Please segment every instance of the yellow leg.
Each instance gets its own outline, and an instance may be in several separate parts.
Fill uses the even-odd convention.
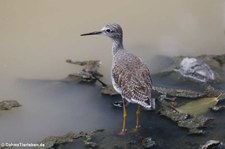
[[[136,114],[136,127],[137,131],[139,127],[140,129],[140,111],[141,107],[138,103]]]
[[[126,121],[127,115],[125,101],[123,97],[122,96],[123,108],[123,124],[122,129],[120,133],[122,135],[124,135],[126,130]]]

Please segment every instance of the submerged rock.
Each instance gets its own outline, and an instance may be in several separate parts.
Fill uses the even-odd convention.
[[[217,140],[210,140],[208,141],[203,145],[200,146],[200,149],[224,149],[224,147],[223,142],[221,142]]]
[[[225,110],[225,105],[221,106],[215,106],[211,108],[211,110],[217,112],[221,110]]]
[[[97,146],[98,145],[94,142],[86,141],[84,139],[85,146],[89,147],[90,148],[96,148]]]
[[[200,128],[205,127],[206,122],[207,122],[212,119],[202,116],[191,116],[185,113],[180,113],[171,109],[162,109],[164,110],[160,110],[160,114],[167,117],[168,118],[175,122],[176,122],[179,127],[187,128],[189,130],[189,134],[203,134],[205,133],[204,130],[203,130]]]
[[[77,137],[74,132],[70,132],[62,136],[53,136],[47,137],[43,140],[40,143],[39,141],[39,145],[41,143],[45,145],[45,146],[41,148],[43,149],[50,149],[62,144],[74,142],[73,141],[76,137],[77,139]]]
[[[176,110],[177,109],[169,105],[169,103],[165,103],[167,102],[162,99],[159,99],[162,105],[161,109],[159,111],[160,114],[170,119],[175,122],[176,122],[179,127],[187,128],[189,130],[189,134],[204,134],[205,132],[201,128],[206,126],[206,123],[212,118],[208,118],[203,116],[193,116],[186,113],[182,113]]]
[[[0,104],[0,110],[10,110],[14,107],[20,107],[21,105],[17,102],[19,101],[13,100],[3,100],[5,101],[1,101]]]
[[[169,88],[161,87],[153,86],[153,90],[154,90],[159,93],[161,94],[170,96],[175,97],[193,98],[197,98],[206,96],[206,94],[204,91],[203,93],[190,90],[178,89],[173,88]]]
[[[203,134],[206,132],[200,128],[205,127],[206,127],[206,123],[210,120],[212,119],[204,116],[192,116],[182,121],[178,121],[178,126],[181,127],[188,128],[189,130],[189,134]]]
[[[151,137],[148,137],[142,140],[142,144],[144,149],[148,149],[151,148],[156,145],[155,141],[153,141]]]
[[[153,140],[149,141],[151,140],[147,139],[151,137],[146,138],[146,140],[148,142],[143,141],[145,138],[139,133],[127,133],[123,136],[116,134],[118,133],[112,132],[114,133],[104,133],[103,135],[99,136],[100,140],[98,148],[101,149],[142,149],[143,147],[143,145],[149,145],[150,147],[151,143],[153,146]]]
[[[83,141],[85,146],[89,147],[90,148],[95,148],[97,147],[97,143],[93,142],[92,139],[93,135],[97,134],[96,133],[102,132],[105,130],[103,129],[96,129],[96,130],[89,132],[83,132],[83,131],[77,134],[76,134],[73,132],[68,132],[67,134],[60,136],[53,136],[47,137],[38,144],[42,144],[41,143],[45,145],[45,146],[40,148],[44,149],[48,149],[59,148],[61,147],[59,146],[67,143],[71,143],[74,142],[75,139],[81,138]],[[39,147],[36,148],[39,149]]]
[[[114,95],[119,95],[119,93],[118,93],[114,90],[113,86],[105,86],[107,87],[102,87],[101,92],[102,94],[107,95],[113,96]]]
[[[173,70],[179,72],[182,76],[187,77],[192,79],[197,80],[201,82],[211,82],[215,80],[215,76],[213,71],[212,70],[207,64],[200,60],[196,58],[192,58],[186,57],[185,58],[184,57],[180,63],[180,67],[179,65],[176,69]]]

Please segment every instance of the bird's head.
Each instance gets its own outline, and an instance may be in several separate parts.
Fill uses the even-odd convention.
[[[118,39],[122,39],[123,35],[123,32],[121,27],[120,26],[120,25],[113,23],[109,24],[108,24],[103,27],[100,31],[91,32],[89,33],[81,34],[81,36],[94,35],[99,35],[99,34],[109,37],[114,40]]]

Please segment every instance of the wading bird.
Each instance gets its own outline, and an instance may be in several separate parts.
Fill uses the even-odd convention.
[[[116,91],[121,95],[123,104],[123,122],[122,129],[120,134],[124,134],[126,130],[126,121],[127,115],[125,103],[125,99],[129,102],[138,104],[136,115],[136,125],[135,130],[139,130],[140,124],[139,120],[141,107],[142,105],[146,109],[150,110],[155,108],[155,99],[151,98],[152,86],[152,82],[149,69],[147,67],[142,61],[141,59],[128,51],[123,47],[123,33],[122,29],[119,24],[112,23],[105,26],[99,31],[92,32],[84,34],[81,34],[81,36],[92,35],[103,35],[108,37],[112,39],[112,52],[113,56],[111,72],[111,77],[113,86]]]

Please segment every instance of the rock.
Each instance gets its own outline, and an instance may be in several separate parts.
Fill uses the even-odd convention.
[[[154,90],[159,93],[161,94],[170,96],[175,97],[193,98],[197,98],[206,96],[206,93],[203,93],[189,90],[179,89],[169,88],[161,87],[153,86],[153,90]]]
[[[85,134],[85,132],[81,132],[79,133],[79,137],[82,137],[83,139],[83,141],[85,145],[86,146],[90,148],[96,148],[98,146],[97,143],[93,142],[92,140],[92,136],[96,134],[97,133],[102,132],[105,130],[103,129],[97,129],[95,130],[90,132],[86,132]]]
[[[225,105],[221,106],[215,106],[210,109],[215,112],[222,110],[225,110]]]
[[[223,142],[221,142],[217,140],[210,140],[208,141],[203,145],[200,146],[200,149],[224,149],[224,147]]]
[[[204,134],[205,132],[199,128],[205,127],[206,123],[210,120],[212,119],[210,118],[208,118],[204,116],[192,116],[184,120],[180,121],[178,121],[178,126],[181,127],[188,128],[189,130],[189,134]]]
[[[84,142],[85,146],[86,146],[90,148],[96,148],[97,146],[98,145],[94,142],[84,140]]]
[[[214,88],[210,85],[206,85],[205,88],[204,94],[205,93],[207,97],[218,97],[218,100],[221,101],[225,99],[225,95],[224,91],[220,90],[218,90]]]
[[[218,62],[221,66],[225,64],[225,54],[223,55],[213,55],[212,58],[213,59]]]
[[[73,142],[74,139],[77,138],[77,137],[74,132],[70,132],[62,136],[53,136],[47,137],[43,140],[40,143],[39,141],[39,145],[41,143],[45,145],[45,146],[41,148],[43,149],[50,149],[61,144],[69,143]]]
[[[148,137],[142,140],[142,144],[144,149],[148,149],[151,148],[156,145],[155,141],[153,141],[151,137]]]
[[[159,111],[160,114],[170,119],[175,122],[176,122],[179,127],[187,128],[189,130],[189,134],[202,134],[206,133],[200,128],[205,127],[206,123],[210,120],[212,119],[202,116],[194,116],[184,113],[182,113],[178,111],[168,103],[165,100],[161,99],[157,100],[160,101],[162,107],[161,108]]]
[[[86,146],[90,148],[96,148],[98,144],[92,141],[92,136],[96,134],[97,133],[102,132],[105,130],[103,129],[96,129],[96,130],[89,132],[83,132],[83,131],[76,135],[74,132],[69,132],[66,134],[62,136],[53,136],[47,137],[43,140],[38,143],[39,144],[41,143],[45,145],[42,149],[50,149],[59,147],[59,146],[67,143],[71,143],[74,142],[75,139],[81,138]],[[37,149],[39,149],[38,147]]]
[[[98,147],[100,149],[141,149],[143,148],[143,144],[142,143],[144,138],[145,137],[140,134],[142,133],[128,133],[124,136],[118,135],[118,134],[114,132],[112,133],[105,133],[102,135],[98,138],[100,142],[97,143],[99,144]]]
[[[204,134],[205,132],[199,128],[205,127],[206,122],[207,122],[211,119],[206,117],[200,116],[191,116],[187,114],[183,113],[180,113],[171,109],[172,110],[166,109],[164,109],[160,111],[160,114],[167,117],[168,118],[177,123],[178,126],[181,127],[187,128],[189,130],[189,134]]]
[[[113,96],[114,95],[119,95],[119,93],[118,93],[114,90],[113,86],[105,86],[107,87],[102,87],[101,92],[102,94],[107,95]]]
[[[96,129],[92,131],[91,132],[92,136],[93,135],[97,133],[99,133],[105,131],[104,129]]]
[[[200,60],[196,58],[192,58],[187,57],[183,58],[178,67],[174,69],[174,71],[179,72],[182,76],[186,77],[202,82],[211,82],[215,80],[215,76],[213,71],[212,70],[207,64]]]
[[[100,66],[101,62],[98,60],[79,61],[66,60],[67,63],[83,66],[83,69],[79,72],[71,74],[68,75],[67,80],[77,80],[83,82],[95,82],[97,79],[99,82],[99,78],[103,76],[102,74],[98,72],[98,70]],[[100,83],[104,83],[102,82],[100,81]]]
[[[164,106],[164,108],[160,110],[160,114],[167,117],[168,118],[175,122],[178,122],[183,121],[187,119],[189,115],[185,113],[180,113],[172,109],[166,108]]]
[[[0,104],[0,110],[10,110],[14,107],[20,107],[21,105],[17,102],[19,101],[13,100],[3,100],[5,101],[1,101]]]
[[[180,56],[171,58],[171,63],[164,69],[159,72],[159,73],[155,74],[155,76],[162,76],[168,78],[169,80],[180,81],[188,81],[194,83],[201,83],[201,82],[205,83],[209,82],[218,83],[225,80],[223,76],[224,76],[224,74],[225,54],[223,55],[203,55],[195,57],[190,57]]]
[[[92,139],[92,135],[94,134],[87,134],[84,136],[84,140],[83,141],[85,145],[86,146],[90,148],[96,148],[97,147],[97,143],[93,142]]]

